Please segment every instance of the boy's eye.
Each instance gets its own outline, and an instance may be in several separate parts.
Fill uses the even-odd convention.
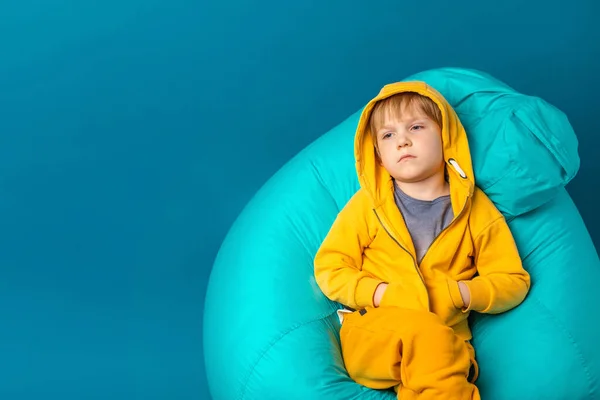
[[[389,138],[390,136],[391,138],[392,133],[390,132],[388,132],[384,134],[383,137],[385,139]]]
[[[421,130],[425,127],[422,125],[416,125],[411,129],[416,130]]]

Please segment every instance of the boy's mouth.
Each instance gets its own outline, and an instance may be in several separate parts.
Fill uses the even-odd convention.
[[[398,159],[398,163],[402,162],[403,161],[415,158],[415,156],[408,154],[406,154],[402,156]]]

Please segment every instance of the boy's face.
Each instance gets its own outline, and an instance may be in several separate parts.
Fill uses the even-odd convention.
[[[379,153],[383,167],[398,181],[406,183],[413,183],[422,181],[444,172],[443,154],[441,136],[441,131],[438,125],[415,106],[414,110],[405,108],[396,118],[385,118],[383,126],[379,128],[376,134]]]

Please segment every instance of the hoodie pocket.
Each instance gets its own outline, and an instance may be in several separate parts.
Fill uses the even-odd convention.
[[[466,317],[462,310],[464,306],[457,281],[446,278],[440,278],[435,280],[426,282],[430,296],[430,301],[431,311],[439,316],[448,326],[452,326]]]

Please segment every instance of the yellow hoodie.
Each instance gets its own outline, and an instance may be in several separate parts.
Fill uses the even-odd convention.
[[[380,283],[389,283],[379,307],[393,306],[434,312],[463,339],[470,340],[471,334],[467,320],[470,311],[485,313],[500,313],[515,307],[523,301],[529,289],[531,277],[523,268],[514,240],[503,216],[484,193],[475,184],[469,148],[466,133],[455,112],[441,94],[423,82],[401,82],[385,86],[378,95],[365,106],[358,124],[355,139],[356,170],[361,187],[340,212],[315,257],[314,264],[317,283],[328,298],[354,309],[373,307],[374,291]],[[449,176],[450,194],[454,218],[448,227],[438,235],[419,264],[416,260],[415,250],[408,230],[394,199],[393,179],[377,160],[374,146],[369,129],[369,117],[376,102],[398,93],[407,91],[419,93],[432,99],[441,110],[443,123],[442,130],[443,153]],[[457,281],[464,281],[470,290],[471,300],[469,305],[463,304]]]

